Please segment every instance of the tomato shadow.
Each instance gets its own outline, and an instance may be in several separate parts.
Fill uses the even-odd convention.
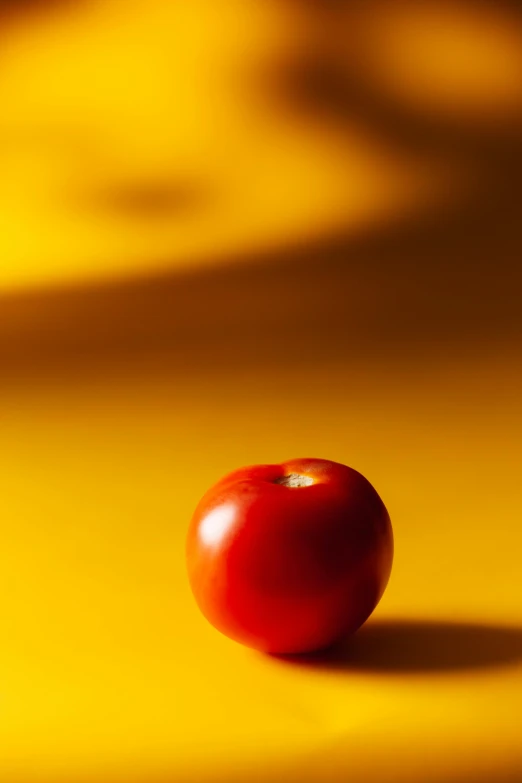
[[[326,650],[315,653],[299,655],[276,655],[277,659],[291,664],[320,669],[359,671],[389,674],[416,674],[439,673],[514,665],[522,661],[522,629],[508,626],[440,621],[402,620],[389,619],[370,622],[352,637]]]

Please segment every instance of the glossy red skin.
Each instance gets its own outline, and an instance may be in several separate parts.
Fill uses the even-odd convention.
[[[187,562],[190,585],[202,613],[222,633],[247,646],[271,653],[302,653],[324,648],[358,629],[371,614],[382,596],[390,575],[393,557],[393,534],[387,510],[374,488],[360,473],[342,464],[320,459],[297,459],[277,465],[257,465],[240,469],[224,477],[203,496],[194,513],[187,539]],[[314,484],[303,487],[289,487],[273,482],[290,472],[312,477]]]

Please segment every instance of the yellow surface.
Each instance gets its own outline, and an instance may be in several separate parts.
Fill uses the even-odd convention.
[[[2,598],[0,764],[3,780],[186,781],[345,781],[416,781],[504,780],[503,775],[522,771],[519,717],[522,694],[521,635],[500,644],[489,626],[522,624],[521,598],[519,456],[522,377],[508,357],[418,365],[335,361],[294,368],[165,371],[173,359],[160,355],[76,378],[4,385],[1,397]],[[392,580],[374,619],[479,623],[487,629],[478,637],[435,625],[426,649],[423,624],[404,637],[393,624],[379,635],[367,668],[347,661],[344,668],[301,667],[248,651],[220,636],[200,617],[187,587],[183,558],[184,534],[193,507],[208,485],[234,466],[304,454],[324,456],[355,466],[373,481],[390,509],[396,537],[396,559]]]
[[[330,231],[360,231],[452,201],[475,180],[466,159],[397,143],[393,120],[389,128],[383,117],[366,116],[365,107],[316,104],[295,78],[314,80],[309,63],[355,70],[358,80],[383,93],[376,101],[396,101],[399,112],[427,113],[452,122],[455,113],[476,123],[510,129],[522,103],[522,28],[493,10],[484,18],[430,4],[423,13],[411,8],[356,14],[329,25],[290,3],[261,3],[256,0],[192,0],[188,3],[159,0],[108,0],[69,2],[39,0],[32,16],[29,3],[12,3],[0,18],[1,71],[0,76],[0,290],[136,275],[145,271],[215,266],[229,257],[278,248],[284,244],[309,241]],[[337,40],[341,62],[335,65]]]
[[[336,229],[348,218],[352,224],[370,223],[419,198],[419,188],[428,196],[440,186],[413,164],[401,166],[384,146],[352,128],[348,143],[324,127],[305,126],[296,117],[282,115],[267,85],[265,71],[299,42],[299,30],[288,32],[287,14],[264,10],[251,0],[193,0],[189,3],[166,3],[161,0],[106,0],[102,3],[85,3],[13,28],[2,48],[2,83],[0,217],[0,289],[134,274],[143,270],[215,265],[225,254],[240,253],[256,245],[264,250],[285,241],[306,240],[324,230]]]
[[[514,4],[465,0],[344,3],[255,0],[13,0],[0,5],[0,781],[14,783],[521,783],[522,603],[520,462],[522,378],[520,347],[522,22]],[[302,665],[250,652],[220,636],[202,619],[188,590],[184,567],[184,536],[193,508],[207,487],[235,466],[314,455],[344,462],[363,472],[381,493],[393,521],[397,555],[389,588],[370,623],[338,660]]]

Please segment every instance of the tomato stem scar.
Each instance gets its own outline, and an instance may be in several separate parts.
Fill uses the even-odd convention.
[[[289,473],[291,474],[284,475],[275,479],[273,483],[280,484],[292,488],[296,488],[313,485],[314,481],[311,477],[303,475],[296,473]]]

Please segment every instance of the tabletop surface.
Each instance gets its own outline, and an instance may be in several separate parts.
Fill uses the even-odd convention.
[[[306,1],[204,0],[170,4],[161,0],[0,2],[0,777],[7,783],[409,783],[521,783],[522,609],[520,450],[522,431],[521,186],[522,19],[514,2],[315,3]],[[221,637],[201,616],[187,586],[184,540],[193,509],[207,488],[234,467],[317,456],[346,463],[369,477],[389,509],[395,534],[395,562],[389,587],[369,623],[336,656],[297,662],[261,655]]]
[[[50,376],[5,384],[1,393],[2,599],[0,770],[9,781],[241,781],[245,780],[334,781],[400,781],[515,781],[522,772],[519,713],[522,695],[522,591],[519,468],[521,373],[513,357],[486,357],[398,366],[381,361],[292,363],[280,367],[176,370],[171,356],[159,354],[80,372],[54,370]],[[375,484],[390,510],[397,551],[391,581],[379,608],[345,653],[336,659],[297,664],[249,651],[217,634],[200,615],[186,585],[183,541],[192,510],[205,488],[236,465],[281,460],[298,455],[323,456],[355,466]]]

